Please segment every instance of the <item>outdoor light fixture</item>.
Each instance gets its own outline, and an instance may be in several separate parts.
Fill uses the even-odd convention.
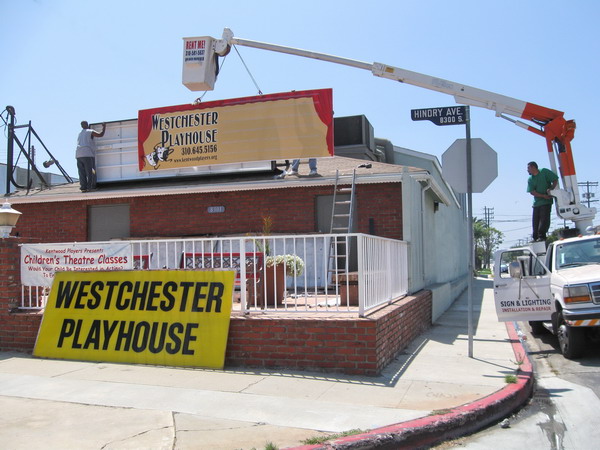
[[[4,203],[0,208],[0,238],[9,238],[12,228],[15,227],[19,217],[22,213],[13,209],[6,199]]]

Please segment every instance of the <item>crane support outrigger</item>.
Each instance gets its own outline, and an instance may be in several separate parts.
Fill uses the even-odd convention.
[[[214,40],[211,50],[217,55],[224,56],[228,54],[232,45],[238,45],[310,58],[371,71],[372,75],[452,95],[457,103],[485,108],[495,111],[496,115],[544,138],[546,142],[551,169],[560,176],[563,186],[550,192],[556,198],[556,214],[563,219],[572,221],[580,233],[585,233],[592,224],[597,209],[581,205],[571,145],[576,127],[574,120],[565,120],[563,112],[459,83],[407,70],[381,63],[369,63],[301,49],[239,38],[234,36],[230,29],[225,28],[221,40]],[[518,119],[525,119],[530,124]]]

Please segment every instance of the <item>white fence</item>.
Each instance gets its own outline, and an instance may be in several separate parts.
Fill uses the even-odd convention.
[[[408,294],[407,242],[360,234],[314,234],[308,235],[248,236],[224,238],[146,240],[129,240],[133,270],[186,270],[236,268],[236,306],[243,312],[305,312],[314,313],[349,312],[364,316],[369,310]],[[40,309],[44,307],[48,292],[48,287],[23,285],[21,309]],[[66,245],[75,247],[89,245],[93,243],[74,243]],[[57,244],[27,244],[32,247]]]

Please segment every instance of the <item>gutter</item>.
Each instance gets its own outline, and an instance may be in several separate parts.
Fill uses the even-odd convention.
[[[321,186],[335,186],[335,179],[322,177],[303,180],[274,180],[270,179],[261,181],[236,182],[212,184],[205,184],[151,187],[130,187],[118,189],[102,188],[96,191],[84,193],[80,192],[75,186],[60,186],[23,195],[13,195],[9,196],[11,204],[27,204],[107,199],[190,194],[224,192],[234,192],[256,190],[294,188]],[[366,184],[388,182],[401,182],[401,174],[391,174],[394,176],[357,176],[357,184]],[[64,192],[64,188],[68,188],[71,192]]]
[[[428,172],[424,171],[422,172],[417,172],[409,173],[409,177],[410,176],[417,181],[423,183],[432,190],[432,191],[439,199],[444,205],[449,206],[453,204],[460,209],[460,204],[452,189],[448,189],[449,195],[447,195],[445,191]]]
[[[335,186],[335,178],[330,177],[287,179],[279,180],[267,179],[259,181],[233,182],[224,183],[169,186],[128,188],[112,190],[108,188],[86,193],[82,193],[72,185],[57,186],[47,190],[43,190],[27,195],[13,195],[9,197],[11,204],[29,204],[126,198],[156,196],[195,194],[202,193],[232,192],[273,189],[299,188],[321,186]],[[416,171],[407,173],[418,181],[430,184],[433,192],[445,205],[450,206],[453,202],[456,206],[460,206],[455,196],[449,197],[430,174],[425,171]],[[357,175],[356,184],[402,183],[402,172],[394,172],[395,173],[365,174]],[[342,177],[339,184],[351,184],[350,177],[347,181]],[[60,192],[66,189],[72,190],[72,192]]]

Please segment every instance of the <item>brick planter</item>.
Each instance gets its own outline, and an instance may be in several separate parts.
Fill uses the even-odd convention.
[[[42,316],[41,312],[24,313],[17,310],[20,304],[21,294],[20,267],[20,244],[40,242],[36,239],[9,238],[0,240],[0,351],[15,351],[32,352]]]
[[[358,272],[351,272],[345,275],[345,273],[338,275],[338,283],[340,292],[340,296],[343,302],[347,299],[349,306],[359,306],[358,277]]]
[[[242,366],[272,368],[288,368],[302,370],[313,370],[366,375],[377,375],[415,338],[431,326],[431,291],[422,291],[412,296],[408,296],[380,309],[366,318],[348,317],[327,318],[296,316],[235,315],[231,320],[226,357],[226,366]]]

